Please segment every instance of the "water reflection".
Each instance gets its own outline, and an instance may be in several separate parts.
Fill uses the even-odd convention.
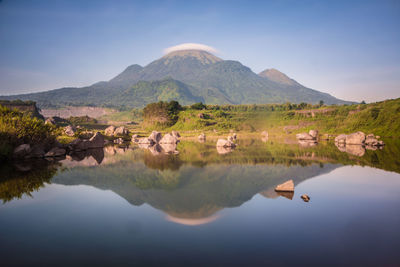
[[[111,190],[136,206],[146,203],[165,213],[170,221],[194,225],[215,221],[218,217],[218,212],[227,207],[238,207],[257,194],[270,198],[284,197],[291,200],[294,194],[286,193],[277,193],[273,190],[275,186],[292,178],[296,185],[307,179],[329,172],[343,165],[352,165],[371,166],[400,173],[398,156],[399,146],[391,143],[383,150],[359,150],[348,147],[345,155],[331,143],[320,144],[316,147],[299,147],[298,145],[282,144],[257,140],[240,140],[235,152],[220,154],[213,142],[182,142],[177,146],[154,146],[150,147],[133,146],[129,147],[109,146],[102,149],[94,149],[68,156],[58,162],[21,162],[1,167],[2,178],[0,182],[0,198],[5,202],[27,195],[51,182],[66,185],[88,185],[101,189]]]

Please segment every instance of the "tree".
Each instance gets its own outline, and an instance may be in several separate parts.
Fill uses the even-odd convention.
[[[320,106],[323,106],[324,105],[324,101],[322,100],[320,100],[319,103]]]

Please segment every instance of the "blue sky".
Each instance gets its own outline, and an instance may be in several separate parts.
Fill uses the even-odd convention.
[[[368,102],[400,97],[400,1],[215,1],[40,1],[0,0],[0,94],[12,94],[53,89],[68,86],[84,86],[103,80],[109,80],[131,64],[145,65],[162,56],[165,48],[183,43],[202,43],[216,48],[220,58],[237,60],[258,73],[267,68],[276,68],[308,87],[329,93],[342,99]]]

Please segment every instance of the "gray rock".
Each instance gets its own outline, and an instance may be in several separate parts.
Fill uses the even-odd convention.
[[[89,148],[100,148],[104,147],[104,137],[100,132],[96,132],[93,137],[90,138],[88,142],[89,142],[88,147]]]
[[[13,152],[13,157],[16,158],[23,158],[27,156],[31,152],[31,148],[29,144],[23,144],[16,147]]]
[[[364,133],[360,131],[358,131],[358,132],[350,134],[346,136],[346,142],[345,140],[346,145],[350,144],[351,145],[360,145],[364,144],[366,137]]]
[[[167,133],[168,134],[165,134],[159,142],[159,144],[177,144],[179,140],[177,140],[179,139],[171,134]]]
[[[289,180],[284,183],[280,184],[275,187],[275,191],[276,191],[293,192],[294,190],[294,184],[293,180]]]

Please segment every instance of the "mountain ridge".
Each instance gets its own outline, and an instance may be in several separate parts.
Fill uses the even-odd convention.
[[[125,107],[140,108],[144,106],[155,99],[165,99],[176,100],[185,104],[201,101],[207,104],[254,104],[291,102],[296,103],[304,102],[311,103],[317,103],[322,100],[327,104],[345,104],[350,102],[338,99],[328,94],[304,86],[275,69],[268,69],[258,74],[254,73],[251,69],[238,61],[224,60],[208,52],[200,50],[181,50],[171,52],[143,67],[137,64],[130,65],[122,72],[108,81],[100,82],[84,87],[67,87],[43,92],[8,96],[0,96],[0,99],[12,100],[16,99],[37,101],[39,107],[60,107],[68,105],[80,106],[85,105],[92,106],[121,107],[121,99]]]

